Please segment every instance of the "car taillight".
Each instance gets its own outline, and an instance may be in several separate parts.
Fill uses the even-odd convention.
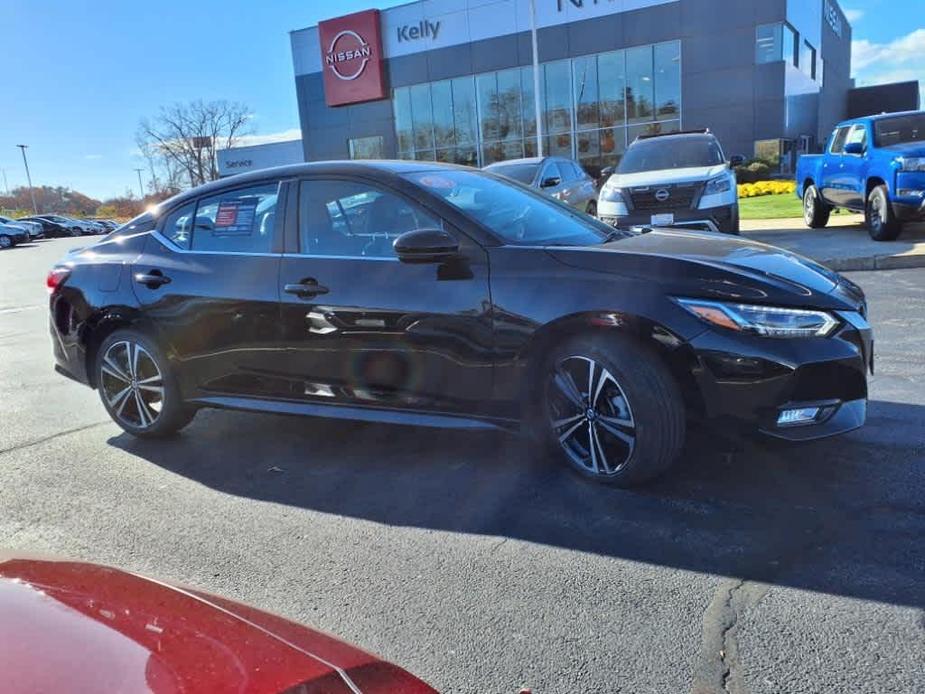
[[[70,269],[62,267],[55,267],[50,270],[46,279],[46,287],[49,293],[49,294],[54,293],[57,288],[64,282],[71,272]]]

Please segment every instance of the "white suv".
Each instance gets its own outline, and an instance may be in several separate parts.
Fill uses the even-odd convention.
[[[735,173],[731,168],[743,161],[740,156],[727,163],[718,139],[707,130],[639,136],[627,149],[620,163],[601,189],[598,202],[598,215],[603,221],[620,226],[675,226],[739,234],[739,214]]]

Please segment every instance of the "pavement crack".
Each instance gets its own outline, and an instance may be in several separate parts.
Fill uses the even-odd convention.
[[[5,449],[0,450],[0,455],[22,450],[37,445],[62,437],[107,424],[111,423],[110,418],[102,421],[97,422],[67,430],[62,431],[37,439],[21,443]]]
[[[766,592],[766,588],[738,579],[725,582],[719,586],[703,616],[703,628],[700,659],[695,668],[691,694],[737,694],[744,691],[738,658],[738,648],[736,638],[739,617],[744,607],[761,599]]]

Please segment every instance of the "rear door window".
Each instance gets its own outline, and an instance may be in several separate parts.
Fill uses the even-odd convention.
[[[225,192],[199,200],[192,224],[192,249],[196,251],[214,252],[267,253],[272,252],[276,221],[276,212],[279,184],[273,183]]]

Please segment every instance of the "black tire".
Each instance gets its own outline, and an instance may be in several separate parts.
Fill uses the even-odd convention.
[[[732,209],[730,222],[720,227],[720,232],[732,235],[740,235],[740,221],[738,204],[735,204]]]
[[[0,234],[0,250],[3,250],[11,248],[15,245],[15,241],[12,237],[6,234]]]
[[[78,237],[82,235],[80,229],[76,228],[72,228],[68,230],[68,236],[71,237]]]
[[[833,209],[833,208],[822,199],[816,186],[811,184],[805,187],[803,198],[803,211],[804,221],[807,227],[816,229],[826,227]]]
[[[674,463],[684,443],[686,422],[683,400],[675,380],[657,355],[632,338],[609,334],[587,334],[568,339],[548,352],[534,370],[535,387],[530,399],[528,429],[532,439],[547,454],[586,478],[620,487],[629,487],[646,482],[660,475]],[[597,440],[596,456],[592,454],[592,440]]]
[[[597,217],[597,202],[593,200],[587,204],[586,211],[587,214],[593,217]]]
[[[876,241],[891,241],[897,239],[902,230],[902,225],[896,218],[892,210],[886,185],[880,185],[873,188],[868,195],[865,207],[865,221],[871,238]]]
[[[141,438],[158,438],[172,435],[188,424],[195,415],[196,410],[183,402],[178,384],[163,353],[154,341],[138,331],[127,329],[115,331],[104,340],[97,353],[95,372],[97,387],[102,402],[113,421],[129,434]],[[130,388],[124,399],[118,396]],[[135,361],[136,367],[132,368],[131,361]]]

